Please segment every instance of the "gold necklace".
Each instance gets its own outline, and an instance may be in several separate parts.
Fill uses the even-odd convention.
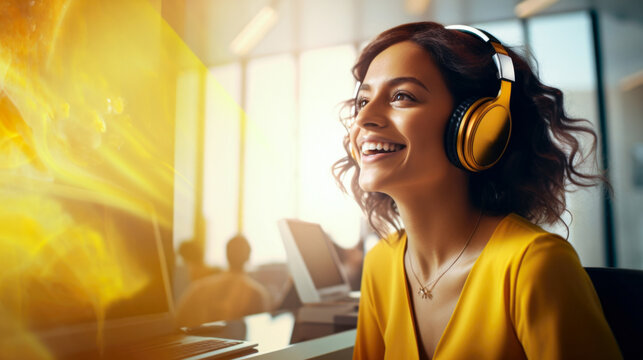
[[[433,299],[432,291],[437,284],[440,279],[448,272],[459,259],[463,254],[465,250],[468,246],[477,230],[482,216],[482,212],[481,211],[475,226],[464,246],[460,252],[446,269],[436,278],[428,282],[424,286],[414,270],[413,265],[412,258],[409,252],[409,262],[411,270],[420,288],[417,293],[419,295],[424,299]]]

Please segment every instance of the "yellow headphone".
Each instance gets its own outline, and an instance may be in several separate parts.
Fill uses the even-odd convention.
[[[510,98],[512,84],[515,80],[513,63],[506,50],[496,38],[484,31],[464,25],[451,25],[444,28],[459,31],[476,36],[490,45],[494,52],[492,57],[498,71],[497,75],[501,82],[499,94],[495,98],[485,97],[480,99],[472,98],[466,99],[456,107],[447,125],[445,136],[445,148],[448,158],[454,165],[472,172],[478,172],[488,169],[498,162],[506,150],[510,138],[512,125],[510,110]]]

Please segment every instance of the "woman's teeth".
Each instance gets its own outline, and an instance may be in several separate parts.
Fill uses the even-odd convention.
[[[370,155],[378,153],[389,152],[394,152],[401,149],[405,146],[403,145],[391,143],[371,142],[364,142],[361,149],[363,155]]]

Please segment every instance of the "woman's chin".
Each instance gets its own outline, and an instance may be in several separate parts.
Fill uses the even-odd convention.
[[[378,179],[374,179],[370,177],[364,177],[360,176],[359,181],[359,185],[362,190],[366,192],[381,192],[382,190],[381,181],[378,181]]]

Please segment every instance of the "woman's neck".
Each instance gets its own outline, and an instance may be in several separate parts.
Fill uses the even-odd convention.
[[[480,212],[471,205],[468,193],[461,191],[464,187],[460,184],[451,184],[438,190],[421,193],[417,191],[409,192],[407,197],[400,193],[394,197],[408,237],[407,250],[418,271],[422,274],[435,274],[461,251],[471,236]]]

